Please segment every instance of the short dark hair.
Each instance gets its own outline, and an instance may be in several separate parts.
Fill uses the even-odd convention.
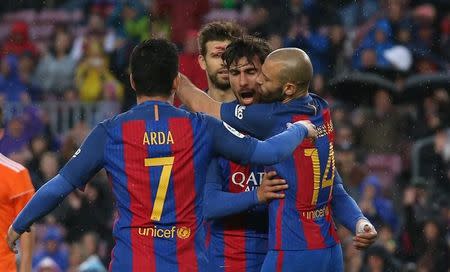
[[[212,41],[223,41],[228,40],[232,41],[237,38],[241,36],[243,32],[242,28],[237,24],[233,22],[227,21],[217,21],[206,24],[200,31],[198,41],[200,54],[204,56],[206,55],[207,51],[206,47],[206,43]]]
[[[143,41],[136,46],[133,50],[130,57],[130,69],[135,86],[136,92],[137,95],[154,96],[162,95],[163,96],[170,96],[173,83],[173,81],[178,74],[178,57],[176,45],[164,39],[151,39]]]
[[[244,57],[251,63],[254,57],[257,56],[262,64],[266,58],[272,50],[266,41],[260,38],[255,37],[250,35],[246,35],[237,39],[228,45],[222,56],[225,66],[229,69],[232,64],[240,59]]]

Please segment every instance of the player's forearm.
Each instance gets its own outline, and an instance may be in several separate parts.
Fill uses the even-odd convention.
[[[21,255],[19,272],[31,272],[32,257],[34,245],[34,231],[31,227],[31,231],[23,234],[20,239]]]
[[[255,149],[250,159],[249,163],[253,164],[266,165],[271,165],[275,164],[284,160],[292,154],[296,148],[304,139],[307,135],[308,131],[306,127],[300,124],[295,124],[282,133],[274,136],[264,141],[258,141]]]
[[[359,220],[365,218],[361,210],[356,203],[352,197],[348,195],[343,186],[343,185],[338,183],[334,185],[332,194],[332,200],[331,205],[333,214],[336,219],[349,230],[353,233],[357,232],[356,231],[356,225]]]
[[[203,91],[198,88],[183,75],[180,78],[180,84],[178,89],[176,93],[179,98],[184,105],[188,107],[191,111],[196,112],[202,112],[212,116],[220,120],[220,109],[221,103],[214,100],[208,95]]]
[[[247,192],[237,193],[231,193],[222,191],[220,184],[209,182],[207,182],[205,187],[204,204],[203,212],[205,219],[215,219],[243,212],[253,207],[258,204],[258,199],[256,194],[256,190]]]
[[[40,188],[20,213],[13,223],[13,228],[16,232],[21,233],[25,232],[35,221],[44,216],[54,209],[59,203],[63,201],[68,194],[76,188],[61,175],[59,174],[53,178]]]

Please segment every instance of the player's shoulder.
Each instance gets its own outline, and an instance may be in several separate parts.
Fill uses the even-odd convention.
[[[23,172],[28,172],[26,168],[22,165],[10,159],[4,155],[0,153],[0,169],[1,167],[3,173],[9,175],[16,175]]]
[[[329,108],[329,105],[327,101],[323,98],[316,94],[312,93],[308,94],[311,96],[313,102],[316,106],[320,106],[321,109],[324,110]]]

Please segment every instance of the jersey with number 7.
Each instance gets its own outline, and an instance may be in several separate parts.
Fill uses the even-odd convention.
[[[136,106],[129,111],[103,122],[96,126],[73,157],[59,173],[74,186],[81,187],[101,168],[105,168],[110,179],[118,213],[118,217],[114,225],[113,234],[116,243],[112,253],[110,271],[204,271],[206,267],[205,244],[201,207],[206,171],[209,162],[216,153],[241,163],[272,164],[289,155],[306,135],[307,131],[304,126],[299,125],[272,139],[274,148],[266,144],[271,141],[262,142],[250,137],[240,134],[226,124],[206,115],[189,113],[162,102],[149,101]]]
[[[304,97],[296,99],[286,103],[255,104],[247,107],[239,105],[234,102],[222,104],[221,109],[221,119],[239,130],[261,139],[266,139],[282,130],[285,123],[303,120],[310,120],[318,129],[318,139],[314,141],[307,139],[300,145],[289,159],[277,164],[273,167],[281,177],[288,181],[289,188],[285,192],[286,196],[284,199],[272,201],[269,206],[269,250],[294,250],[321,249],[333,246],[339,242],[331,214],[330,206],[332,195],[333,183],[337,174],[335,170],[335,161],[333,148],[334,136],[333,128],[330,116],[330,112],[327,102],[315,94],[310,94]]]

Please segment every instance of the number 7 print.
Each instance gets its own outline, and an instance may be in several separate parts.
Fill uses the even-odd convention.
[[[168,188],[169,183],[172,169],[174,161],[174,156],[170,157],[150,158],[145,158],[144,163],[145,167],[163,166],[159,182],[151,216],[151,220],[156,221],[160,221]]]

